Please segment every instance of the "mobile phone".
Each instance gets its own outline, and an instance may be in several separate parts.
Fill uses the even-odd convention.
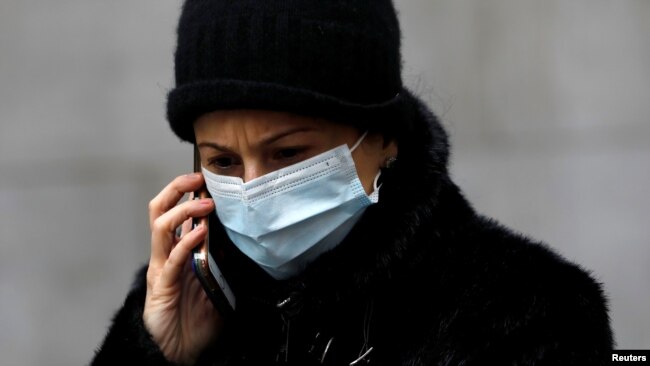
[[[219,265],[223,259],[223,252],[216,242],[212,240],[209,231],[211,213],[206,216],[192,219],[192,229],[199,225],[205,225],[208,230],[204,240],[193,249],[192,256],[192,264],[193,270],[207,295],[223,317],[227,317],[236,309],[236,298],[230,286],[226,280]],[[193,199],[200,199],[210,197],[204,182],[201,188],[194,192]],[[194,172],[201,172],[201,167],[200,158],[198,149],[195,144],[194,149]]]

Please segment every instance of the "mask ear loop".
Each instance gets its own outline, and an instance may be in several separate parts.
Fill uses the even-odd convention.
[[[367,129],[356,142],[350,149],[350,152],[353,152],[361,143],[368,133]]]
[[[380,185],[382,184],[378,185],[378,180],[382,172],[380,169],[374,179],[373,184],[373,190],[376,191],[382,186]]]
[[[368,130],[366,130],[355,143],[350,149],[350,152],[352,152],[359,146],[366,136],[368,134]],[[373,181],[373,191],[378,191],[381,185],[378,185],[378,181],[381,174],[381,170],[379,170]]]

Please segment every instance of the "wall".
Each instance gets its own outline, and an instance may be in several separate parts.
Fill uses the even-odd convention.
[[[650,42],[650,2],[643,0],[398,0],[404,38],[404,81],[431,105],[450,132],[452,144],[452,174],[476,209],[527,235],[546,242],[567,257],[580,263],[602,281],[612,304],[612,320],[620,348],[650,348],[650,292],[645,284],[649,278],[650,156]],[[128,289],[135,269],[148,260],[147,203],[167,182],[190,168],[191,150],[168,130],[164,117],[164,97],[172,82],[172,51],[180,1],[78,1],[4,0],[0,5],[0,349],[5,365],[66,365],[87,363]]]

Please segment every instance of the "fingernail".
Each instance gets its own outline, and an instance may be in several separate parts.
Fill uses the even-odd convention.
[[[193,173],[189,174],[184,175],[190,179],[194,179],[193,180],[198,178],[202,175],[199,173]]]
[[[205,198],[200,200],[200,204],[204,205],[208,205],[211,204],[212,200],[213,199],[207,198]]]

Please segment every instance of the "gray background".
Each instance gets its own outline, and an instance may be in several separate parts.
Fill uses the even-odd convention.
[[[604,285],[611,302],[613,324],[619,348],[650,348],[649,236],[650,232],[650,123],[650,0],[399,0],[404,39],[404,80],[440,115],[452,138],[452,175],[476,208],[514,229],[550,244],[553,248],[591,271]],[[87,363],[106,332],[111,316],[121,304],[136,268],[148,260],[147,203],[168,181],[189,169],[192,151],[168,130],[164,117],[165,94],[172,85],[172,51],[180,1],[1,0],[0,9],[0,351],[3,365],[71,365]]]

